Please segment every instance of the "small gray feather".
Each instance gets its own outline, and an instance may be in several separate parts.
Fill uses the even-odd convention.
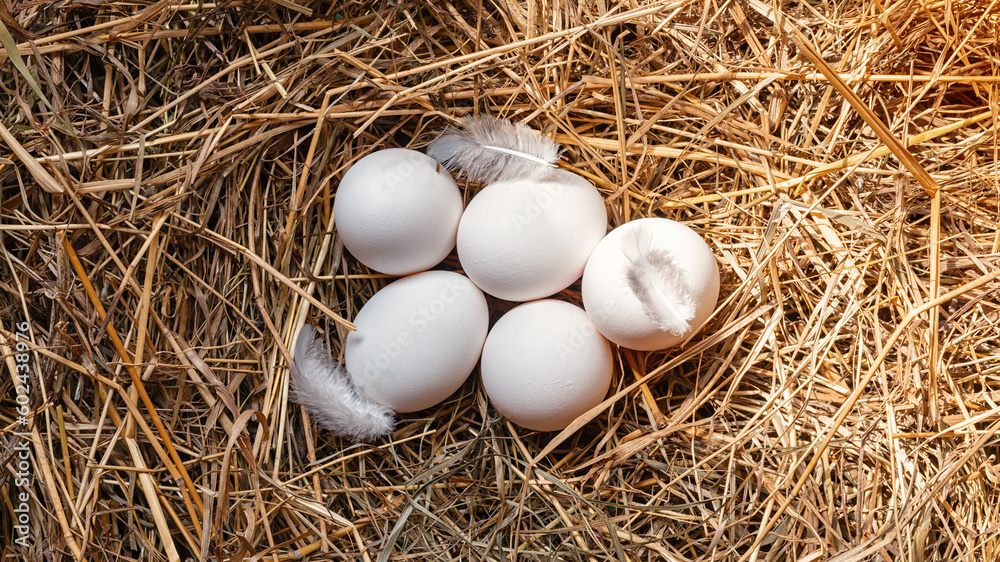
[[[451,129],[428,145],[427,154],[449,169],[465,175],[470,179],[488,184],[500,181],[509,181],[523,179],[542,179],[551,172],[562,151],[561,146],[550,139],[542,136],[525,125],[489,116],[465,117],[461,129]]]
[[[681,336],[691,328],[690,324],[696,313],[696,304],[691,294],[685,270],[678,265],[675,259],[669,252],[653,247],[651,241],[637,231],[633,231],[624,242],[624,251],[628,264],[626,275],[627,284],[640,303],[646,316],[659,328],[675,336]]]
[[[394,412],[389,408],[370,399],[357,390],[345,368],[335,361],[310,325],[305,325],[298,334],[294,350],[293,377],[291,381],[291,399],[306,407],[312,417],[323,427],[336,434],[358,441],[372,440],[390,433],[395,425]]]

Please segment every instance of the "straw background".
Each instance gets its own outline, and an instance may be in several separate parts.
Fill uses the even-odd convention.
[[[342,2],[303,0],[193,2],[179,1],[0,1],[0,353],[0,553],[18,560],[294,560],[798,560],[996,560],[1000,552],[1000,279],[997,3],[978,0],[657,1],[477,0]],[[288,396],[289,347],[302,323],[312,322],[339,353],[350,319],[387,279],[360,266],[339,244],[331,209],[339,178],[355,160],[387,146],[422,149],[440,130],[468,113],[486,113],[524,122],[567,147],[560,165],[590,178],[606,199],[611,227],[648,215],[680,220],[702,234],[718,256],[723,286],[718,311],[687,345],[651,354],[619,350],[614,388],[604,404],[562,434],[528,433],[495,416],[476,379],[434,410],[403,416],[392,438],[357,446],[320,431]],[[25,321],[31,332],[30,426],[19,424],[15,331]],[[31,494],[29,548],[13,545],[19,493]],[[33,478],[24,486],[14,477],[20,450],[30,450]],[[460,183],[468,199],[479,186]],[[579,300],[576,286],[561,297]]]

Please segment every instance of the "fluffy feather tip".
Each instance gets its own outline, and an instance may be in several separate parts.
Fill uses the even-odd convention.
[[[358,441],[372,440],[390,433],[395,425],[394,412],[389,408],[370,399],[358,391],[345,368],[336,362],[310,325],[305,325],[299,333],[294,350],[293,377],[291,381],[291,399],[306,407],[312,417],[323,427],[336,434]]]

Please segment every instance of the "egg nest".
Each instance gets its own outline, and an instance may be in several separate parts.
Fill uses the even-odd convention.
[[[620,2],[424,1],[94,2],[41,0],[0,5],[0,347],[7,375],[0,378],[1,554],[11,559],[174,560],[221,558],[348,560],[996,560],[1000,519],[1000,409],[1000,201],[995,110],[998,18],[985,1]],[[713,249],[721,275],[721,298],[699,334],[673,349],[640,353],[613,347],[614,379],[604,402],[561,432],[531,432],[509,423],[488,403],[477,372],[448,400],[430,409],[402,415],[390,437],[357,445],[322,430],[289,396],[290,347],[300,326],[312,323],[338,359],[358,309],[395,278],[370,271],[343,250],[332,211],[338,183],[352,164],[375,150],[403,147],[421,151],[448,126],[477,113],[520,121],[566,148],[558,165],[593,182],[607,205],[609,229],[647,216],[673,219],[695,230]],[[458,179],[465,205],[484,186]],[[491,300],[491,324],[515,304]],[[577,283],[555,297],[580,305]],[[454,252],[437,268],[459,270]]]

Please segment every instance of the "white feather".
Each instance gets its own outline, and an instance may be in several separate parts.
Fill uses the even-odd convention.
[[[487,116],[464,118],[462,129],[452,129],[433,141],[428,147],[427,154],[449,169],[464,174],[473,180],[489,184],[499,181],[525,179],[542,179],[555,168],[554,163],[559,159],[562,149],[557,143],[522,124]]]
[[[659,328],[675,336],[680,336],[689,331],[696,312],[696,307],[685,271],[670,253],[658,248],[653,248],[649,238],[634,232],[625,242],[624,252],[628,263],[626,274],[628,286],[640,302],[647,317]]]
[[[375,439],[391,432],[394,425],[394,413],[391,409],[368,398],[355,387],[347,370],[335,361],[310,325],[305,325],[299,332],[294,351],[293,377],[291,381],[291,399],[305,406],[313,418],[322,426],[334,433],[358,441]]]

